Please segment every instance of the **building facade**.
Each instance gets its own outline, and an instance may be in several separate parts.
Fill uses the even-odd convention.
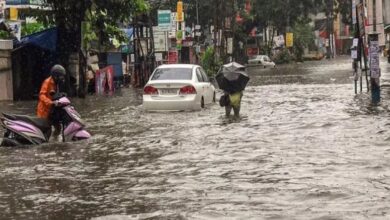
[[[384,23],[385,37],[386,43],[387,53],[390,53],[390,0],[383,0],[382,5],[383,3],[383,13]]]
[[[6,0],[0,0],[0,19],[3,19],[4,17],[4,12],[6,4]]]

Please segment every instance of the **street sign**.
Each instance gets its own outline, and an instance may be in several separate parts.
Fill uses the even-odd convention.
[[[158,24],[159,30],[164,31],[169,31],[171,27],[171,11],[169,10],[158,10]]]

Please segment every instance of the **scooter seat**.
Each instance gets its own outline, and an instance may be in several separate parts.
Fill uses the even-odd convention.
[[[11,120],[18,120],[26,122],[31,124],[35,126],[43,131],[48,131],[46,130],[51,129],[51,126],[48,120],[36,117],[32,117],[21,115],[15,115],[7,114],[3,113],[4,117]]]

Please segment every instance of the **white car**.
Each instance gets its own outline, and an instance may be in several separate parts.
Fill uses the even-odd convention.
[[[170,111],[193,110],[199,110],[205,107],[205,105],[215,102],[215,89],[203,68],[197,65],[183,64],[170,64],[168,65],[162,65],[156,68],[144,88],[143,99],[143,106],[148,111]]]
[[[255,64],[262,65],[264,68],[269,67],[274,67],[277,65],[266,55],[255,55],[248,60],[248,64]]]

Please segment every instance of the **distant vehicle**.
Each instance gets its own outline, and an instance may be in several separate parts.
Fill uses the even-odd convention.
[[[322,53],[316,52],[312,53],[314,52],[310,53],[310,52],[306,54],[304,54],[302,58],[307,61],[321,60],[326,56]]]
[[[256,55],[251,57],[250,57],[248,61],[248,64],[255,64],[262,65],[264,68],[269,67],[274,67],[277,65],[266,55]]]
[[[216,95],[215,88],[209,79],[203,68],[197,65],[185,64],[170,64],[166,65],[162,65],[156,68],[148,82],[144,87],[143,100],[143,106],[148,111],[171,111],[194,110],[199,110],[209,104],[215,102],[215,97]]]

